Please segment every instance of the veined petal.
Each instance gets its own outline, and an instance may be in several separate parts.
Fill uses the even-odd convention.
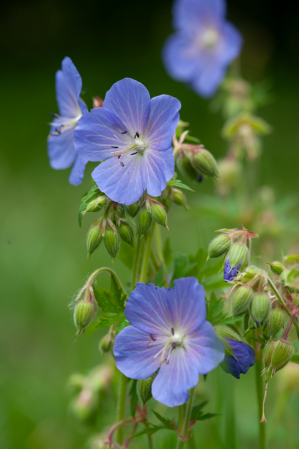
[[[174,326],[175,331],[179,331],[183,334],[188,334],[199,328],[206,318],[206,308],[204,288],[199,283],[197,279],[192,277],[187,278],[182,278],[174,281],[175,287],[167,289],[167,302]]]
[[[69,168],[74,162],[77,153],[76,152],[74,146],[73,138],[74,132],[74,127],[66,129],[68,130],[61,132],[61,134],[55,135],[48,137],[48,154],[50,161],[51,167],[58,170],[63,169]]]
[[[195,365],[188,352],[187,353],[183,347],[178,347],[171,352],[168,361],[169,363],[164,362],[161,367],[152,385],[152,394],[155,399],[163,404],[167,405],[169,407],[173,407],[184,404],[189,398],[188,390],[196,386],[198,382],[198,373]]]
[[[117,153],[122,151],[132,145],[130,137],[125,134],[121,134],[126,130],[125,126],[113,112],[106,108],[101,107],[101,108],[92,109],[89,113],[83,115],[79,121],[74,134],[74,139],[76,151],[82,156],[86,158],[90,161],[101,161],[112,157]]]
[[[173,97],[168,95],[161,95],[150,100],[150,110],[145,130],[145,134],[149,141],[151,148],[157,150],[167,150],[171,145],[172,139],[179,120],[179,116],[178,112],[181,108],[181,104],[180,101]]]
[[[226,9],[226,5],[224,0],[176,0],[173,7],[173,24],[176,29],[180,30],[197,29],[199,21],[204,21],[212,23],[220,20],[225,17]]]
[[[59,107],[60,115],[67,117],[72,118],[76,117],[81,114],[81,110],[78,103],[78,99],[81,92],[82,86],[82,80],[80,75],[75,66],[72,62],[70,58],[66,57],[62,62],[62,70],[56,71],[56,94],[57,102]]]
[[[163,50],[162,55],[166,70],[170,76],[177,80],[189,82],[191,78],[193,73],[196,72],[197,65],[197,61],[195,57],[190,53],[190,39],[186,35],[178,33],[170,36],[167,40],[164,46]]]
[[[142,156],[143,158],[142,162],[140,165],[141,176],[143,188],[143,192],[145,189],[149,195],[156,197],[160,195],[166,187],[167,182],[173,177],[175,169],[175,163],[174,159],[173,150],[171,146],[165,151],[151,150],[147,152]]]
[[[165,335],[172,336],[171,329],[173,326],[172,318],[168,307],[168,303],[165,289],[157,287],[153,284],[146,285],[141,283],[137,283],[135,290],[131,292],[130,296],[126,304],[125,314],[128,320],[134,327],[154,335]]]
[[[75,161],[70,174],[69,181],[72,185],[77,185],[81,184],[82,180],[83,180],[85,168],[87,162],[88,161],[77,154]]]
[[[217,335],[212,325],[206,320],[199,328],[185,337],[184,342],[186,350],[192,361],[192,363],[196,369],[198,374],[204,375],[206,374],[218,366],[223,360],[225,356],[225,350],[224,345]]]
[[[133,136],[136,132],[143,133],[145,128],[150,108],[150,96],[148,90],[140,83],[130,78],[126,78],[114,84],[106,94],[103,106],[103,108],[108,108],[113,111],[116,116],[120,119]]]
[[[113,351],[116,358],[116,365],[119,370],[129,378],[138,379],[145,379],[151,376],[159,367],[159,353],[162,353],[166,340],[164,336],[157,335],[155,341],[152,340],[149,334],[138,329],[132,326],[128,326],[121,331],[116,337]]]

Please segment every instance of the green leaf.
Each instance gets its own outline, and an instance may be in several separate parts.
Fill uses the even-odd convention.
[[[89,202],[97,198],[101,192],[97,186],[98,185],[94,185],[91,189],[82,196],[81,201],[79,208],[78,215],[79,226],[81,227],[82,217],[83,216],[82,214],[86,209]]]
[[[196,419],[201,421],[205,420],[210,419],[217,416],[221,416],[219,414],[211,413],[206,413],[208,414],[203,414],[200,418]]]
[[[120,249],[117,255],[117,258],[130,270],[132,270],[133,265],[134,253],[134,248],[132,248],[132,246],[128,244],[123,241],[121,241]]]
[[[111,315],[103,314],[98,322],[95,327],[97,328],[108,327],[122,319],[124,317],[124,313],[122,312],[123,313],[115,314]]]
[[[183,189],[188,190],[194,192],[194,190],[189,187],[181,182],[180,180],[176,179],[175,180],[171,180],[167,182],[167,185],[172,186],[173,186]]]
[[[123,318],[118,324],[115,329],[116,333],[117,336],[124,328],[129,326],[130,324],[128,320],[127,320],[125,316]]]
[[[170,248],[170,240],[171,239],[167,238],[164,245],[163,251],[163,255],[166,267],[167,266],[171,263],[171,262],[173,259],[171,246]]]
[[[131,415],[134,419],[135,418],[136,408],[138,402],[137,387],[137,380],[134,379],[132,383],[132,385],[129,395],[131,399],[130,410],[131,408]]]
[[[217,298],[214,292],[213,292],[210,297],[208,304],[207,320],[211,322],[212,325],[218,324],[225,319],[226,315],[224,314],[223,313],[223,308],[224,304],[221,300],[221,298],[217,299]]]
[[[299,364],[299,353],[295,353],[290,360],[290,361],[294,363]]]
[[[203,401],[203,402],[197,405],[192,408],[191,418],[191,422],[192,421],[196,420],[201,421],[212,418],[219,415],[218,414],[210,413],[208,413],[204,414],[202,410],[206,405],[209,402],[207,401]]]
[[[223,289],[227,288],[227,282],[226,284],[223,278],[223,273],[219,273],[219,274],[212,276],[206,279],[202,280],[202,284],[204,287],[206,291]]]
[[[165,427],[161,426],[157,426],[151,425],[151,427],[148,427],[137,433],[129,437],[132,439],[146,434],[147,434],[151,435],[155,433],[161,429],[166,429]]]
[[[190,264],[188,257],[185,255],[179,254],[175,256],[173,263],[173,270],[172,281],[179,278],[188,276],[193,268],[197,266],[197,262],[191,263]]]
[[[162,264],[159,268],[158,272],[157,272],[155,277],[153,281],[154,285],[158,287],[163,287],[164,285],[164,272]]]
[[[164,423],[165,428],[169,429],[170,430],[174,430],[173,426],[172,425],[172,421],[169,419],[163,417],[159,414],[153,410],[152,410],[155,415],[160,422],[162,422],[163,425]]]
[[[201,272],[202,269],[205,264],[207,258],[207,254],[204,250],[200,248],[195,255],[189,255],[188,258],[190,263],[196,263],[196,265],[191,271],[188,276],[193,276],[199,278],[197,279],[202,279]]]

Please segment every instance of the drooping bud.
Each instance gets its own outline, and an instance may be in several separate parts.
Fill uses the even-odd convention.
[[[118,232],[116,232],[110,226],[106,228],[104,237],[104,241],[105,247],[107,251],[112,258],[113,259],[115,259],[120,247],[120,238]]]
[[[198,181],[199,175],[199,174],[196,169],[192,166],[190,159],[188,156],[184,156],[182,157],[178,157],[176,161],[178,167],[181,172],[182,173],[187,177],[192,179],[193,180]]]
[[[187,209],[188,209],[186,198],[186,197],[182,191],[178,189],[174,188],[172,188],[171,193],[171,198],[172,200],[176,205],[183,206]]]
[[[127,209],[130,216],[134,218],[137,214],[139,210],[140,206],[139,201],[136,202],[132,204],[127,206]]]
[[[97,222],[93,223],[89,230],[87,234],[86,242],[87,248],[87,252],[88,252],[87,256],[89,259],[91,255],[100,244],[102,240],[101,223],[101,221],[95,221]]]
[[[141,235],[144,235],[148,230],[152,222],[152,218],[150,213],[149,212],[146,208],[142,208],[139,213],[138,216],[138,224]]]
[[[238,334],[229,327],[224,325],[216,325],[214,328],[218,336],[224,344],[225,346],[225,351],[226,355],[233,355],[233,351],[229,344],[227,340],[233,340],[242,342],[243,341],[239,334]]]
[[[94,311],[94,307],[93,303],[83,300],[76,304],[74,312],[74,323],[78,331],[78,335],[90,325],[92,321],[95,314]]]
[[[165,209],[162,205],[154,203],[151,206],[150,212],[152,217],[154,220],[155,221],[162,226],[163,226],[168,230],[167,218],[167,214]]]
[[[281,274],[285,269],[284,265],[280,262],[279,261],[275,261],[267,264],[269,265],[272,272],[277,275],[281,275]]]
[[[133,245],[134,238],[134,234],[133,230],[129,224],[126,220],[122,219],[121,221],[120,219],[118,230],[120,237],[127,243],[131,245]]]
[[[234,243],[230,248],[228,254],[229,259],[231,268],[233,268],[241,264],[239,270],[240,271],[242,271],[248,264],[248,253],[249,255],[248,249],[245,244],[239,243]]]
[[[294,352],[294,348],[292,344],[285,340],[280,339],[278,340],[273,340],[268,342],[265,347],[263,353],[263,360],[265,368],[264,373],[265,371],[265,377],[267,383],[270,379],[275,373],[275,372],[283,368],[290,360]]]
[[[253,293],[252,289],[246,286],[241,286],[234,291],[232,299],[232,315],[234,316],[238,316],[242,315],[248,311],[253,294]]]
[[[142,380],[138,380],[136,389],[138,397],[144,407],[146,403],[152,396],[151,390],[152,384],[157,374],[155,372],[151,377]]]
[[[104,206],[107,204],[107,197],[103,195],[100,196],[93,200],[88,203],[87,207],[83,213],[82,211],[82,215],[84,215],[88,212],[93,212],[98,211]]]
[[[258,293],[254,295],[251,306],[251,316],[255,323],[259,326],[266,323],[267,320],[271,309],[271,303],[270,299],[266,294],[262,293]]]
[[[101,352],[106,353],[111,349],[112,344],[112,340],[110,335],[108,334],[101,339],[99,344],[99,348]]]
[[[208,150],[204,149],[200,149],[198,153],[193,156],[192,163],[196,170],[205,175],[215,178],[217,178],[219,174],[216,161],[213,156]]]
[[[273,309],[275,310],[271,310],[271,311],[268,318],[267,327],[269,332],[269,336],[272,337],[276,335],[284,325],[286,317],[284,312],[280,309]]]
[[[231,240],[228,236],[224,234],[221,234],[217,236],[210,242],[208,249],[208,256],[211,258],[215,258],[220,256],[228,251],[231,245]]]

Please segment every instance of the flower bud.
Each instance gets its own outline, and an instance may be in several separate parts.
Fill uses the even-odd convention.
[[[85,211],[81,214],[84,215],[88,212],[92,212],[99,211],[103,206],[107,204],[107,197],[103,195],[102,195],[89,202],[87,207]]]
[[[111,336],[108,334],[101,339],[99,344],[99,348],[101,352],[106,353],[110,350],[112,345]]]
[[[151,224],[152,220],[152,219],[151,215],[146,208],[142,208],[139,213],[138,216],[138,224],[141,235],[144,235],[148,230]]]
[[[221,234],[217,236],[210,242],[208,249],[208,256],[211,258],[215,258],[220,256],[228,251],[231,245],[231,240],[228,236],[224,234]]]
[[[226,355],[233,355],[233,351],[229,344],[227,340],[232,340],[241,342],[243,341],[239,334],[237,334],[234,330],[227,326],[223,325],[216,325],[214,328],[218,336],[224,344],[225,346],[225,351]]]
[[[120,247],[120,238],[118,232],[115,232],[111,227],[107,227],[105,231],[104,240],[105,247],[107,251],[112,258],[113,259],[115,259]]]
[[[249,308],[253,293],[252,289],[246,286],[241,286],[235,290],[232,299],[232,314],[233,316],[237,316],[242,315],[247,312],[248,308]]]
[[[283,258],[284,262],[288,264],[291,263],[297,262],[298,264],[299,260],[299,254],[297,253],[289,255],[288,255]]]
[[[273,340],[268,342],[265,347],[263,353],[263,360],[265,367],[266,382],[270,381],[269,380],[275,373],[277,371],[284,367],[289,361],[293,355],[294,351],[292,344],[285,340],[280,339],[278,340]]]
[[[165,207],[167,212],[169,212],[171,206],[171,202],[170,198],[163,198],[161,202],[162,202],[162,203]]]
[[[229,259],[231,268],[235,267],[241,263],[239,270],[240,271],[241,271],[247,266],[248,262],[248,249],[244,244],[240,243],[234,243],[230,248],[228,254]]]
[[[187,177],[192,179],[193,180],[198,181],[199,175],[199,174],[196,169],[192,166],[190,159],[188,156],[184,156],[182,157],[178,157],[177,161],[176,159],[177,165],[178,167],[181,172],[182,173]]]
[[[140,206],[139,201],[136,202],[132,204],[127,206],[127,209],[130,216],[134,218],[137,214],[139,210]]]
[[[78,331],[77,335],[78,335],[90,325],[92,321],[95,314],[95,308],[93,303],[83,300],[76,304],[74,312],[74,323]],[[97,304],[95,300],[94,303],[96,303]]]
[[[242,277],[241,282],[245,283],[249,281],[254,278],[257,274],[261,275],[261,278],[265,276],[266,278],[267,274],[264,270],[263,270],[253,265],[251,265],[247,267],[242,275]]]
[[[280,309],[275,309],[271,311],[269,315],[267,325],[269,333],[270,338],[271,337],[275,336],[284,325],[286,317],[285,318],[285,313]]]
[[[259,293],[254,295],[251,306],[251,316],[254,321],[258,326],[263,324],[267,321],[271,308],[271,303],[270,299],[266,294],[262,293]]]
[[[105,442],[107,441],[103,440],[97,440],[99,441],[95,441],[92,447],[92,449],[111,449],[111,445]]]
[[[290,270],[286,269],[284,269],[280,276],[281,281],[285,284],[288,284],[288,277],[290,273]]]
[[[121,238],[127,243],[131,245],[133,245],[134,238],[134,234],[133,230],[129,224],[126,220],[121,220],[119,223],[118,231]]]
[[[141,402],[144,407],[146,403],[146,402],[151,399],[152,395],[151,390],[152,384],[156,376],[155,372],[151,377],[142,380],[138,380],[137,385],[137,389],[136,387],[138,397]]]
[[[280,262],[279,261],[275,261],[267,264],[269,265],[272,272],[277,275],[281,275],[281,274],[285,269],[284,265]]]
[[[87,257],[90,258],[91,255],[94,251],[100,244],[102,240],[102,235],[100,223],[97,220],[96,224],[93,224],[89,229],[86,240],[87,249],[88,253]]]
[[[168,230],[167,218],[167,214],[164,207],[162,205],[154,203],[151,206],[150,212],[152,217],[156,222],[162,226],[163,226]]]
[[[198,153],[193,156],[192,163],[196,170],[205,175],[215,178],[217,178],[219,174],[216,161],[211,153],[205,149],[201,149]]]
[[[178,189],[174,188],[172,188],[171,193],[171,198],[176,205],[183,206],[187,209],[188,208],[186,200],[186,197],[182,191]]]

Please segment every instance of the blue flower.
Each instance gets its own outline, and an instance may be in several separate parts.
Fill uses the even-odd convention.
[[[230,256],[228,256],[225,261],[224,270],[224,280],[225,282],[229,282],[233,280],[237,275],[242,264],[242,261],[236,266],[232,268],[230,264],[229,257]]]
[[[177,80],[189,83],[198,94],[204,97],[212,96],[224,78],[227,67],[240,53],[242,45],[242,37],[236,28],[230,23],[225,20],[226,7],[224,0],[175,0],[173,14],[173,25],[177,33],[167,39],[163,52],[163,57],[166,68],[170,76]]]
[[[146,189],[149,195],[156,197],[160,195],[174,174],[174,158],[171,143],[179,118],[180,103],[176,98],[166,95],[162,95],[151,99],[148,90],[140,83],[132,79],[127,78],[115,83],[107,93],[102,108],[93,109],[81,118],[74,134],[75,146],[79,154],[91,161],[104,161],[93,171],[92,176],[101,191],[105,193],[113,201],[127,205],[134,203],[140,198]]]
[[[51,124],[51,131],[48,137],[48,153],[51,167],[58,170],[73,167],[69,178],[70,184],[77,185],[81,183],[84,175],[85,166],[88,160],[78,155],[74,147],[73,137],[74,131],[81,116],[88,111],[86,105],[79,97],[82,87],[82,79],[70,58],[66,57],[62,62],[62,70],[56,71],[56,96],[60,115],[56,114],[52,114],[54,119]]]
[[[152,284],[147,285],[139,283],[128,299],[125,311],[126,318],[132,325],[125,328],[116,337],[114,348],[117,368],[128,377],[135,379],[146,379],[159,370],[157,375],[152,384],[152,395],[158,401],[170,407],[180,405],[186,402],[189,397],[188,390],[196,386],[200,374],[205,375],[216,367],[225,358],[224,345],[218,337],[213,327],[206,319],[206,307],[204,289],[194,277],[178,279],[174,283],[176,287],[166,289],[156,287]]]
[[[224,360],[221,364],[221,366],[225,372],[232,374],[235,378],[240,379],[240,373],[246,374],[250,367],[252,367],[255,363],[255,353],[253,349],[247,344],[243,342],[230,339],[225,339],[233,351],[233,356],[226,355]]]

